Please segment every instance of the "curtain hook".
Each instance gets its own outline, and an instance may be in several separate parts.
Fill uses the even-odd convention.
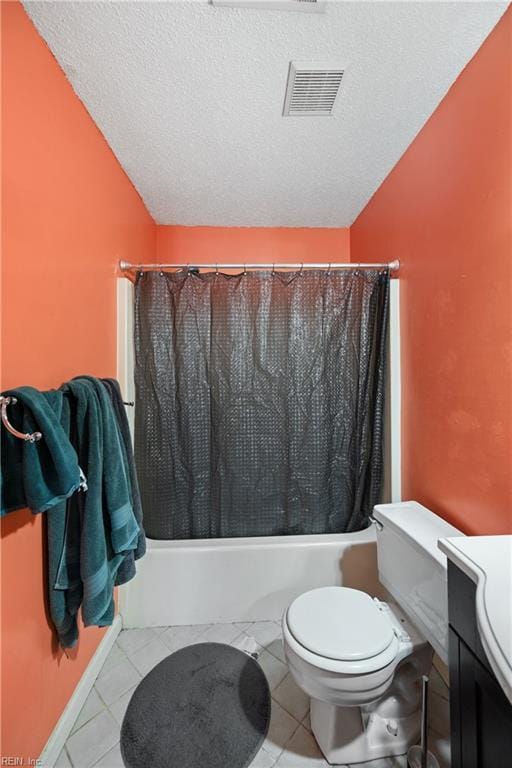
[[[216,271],[215,273],[217,277],[219,273],[218,267],[218,264],[216,264]]]
[[[245,262],[244,265],[244,275],[247,276],[247,270]]]
[[[272,270],[271,275],[274,276],[275,274],[275,263],[273,263],[272,266]]]
[[[299,272],[300,276],[302,276],[303,275],[304,265],[303,261],[301,264],[300,274]]]
[[[329,263],[327,273],[328,277],[329,276],[331,271],[331,263]]]

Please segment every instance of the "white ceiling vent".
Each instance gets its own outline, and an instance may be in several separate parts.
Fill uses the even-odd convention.
[[[330,64],[326,65],[316,63],[312,64],[303,62],[290,62],[283,114],[285,116],[328,116],[332,114],[339,91],[344,71],[342,67]]]
[[[210,0],[211,4],[218,7],[243,8],[248,8],[262,10],[272,10],[313,13],[314,12],[325,12],[325,0]]]

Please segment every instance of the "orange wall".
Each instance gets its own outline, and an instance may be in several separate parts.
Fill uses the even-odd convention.
[[[115,374],[115,269],[118,258],[134,261],[346,261],[352,247],[352,261],[402,259],[403,404],[404,496],[419,498],[468,531],[488,532],[509,530],[510,500],[511,410],[509,168],[511,11],[470,64],[420,135],[350,230],[318,229],[155,227],[128,179],[19,4],[2,2],[2,97],[9,106],[3,109],[3,268],[2,389],[27,382],[45,389],[83,371],[102,376]],[[3,755],[38,756],[103,633],[97,629],[83,630],[78,649],[68,658],[57,649],[45,609],[42,518],[21,510],[2,520],[2,631]]]
[[[19,3],[2,3],[2,71],[3,103],[3,181],[3,268],[2,389],[26,383],[45,388],[59,386],[62,381],[83,372],[106,377],[116,374],[115,267],[118,259],[154,258],[155,225],[122,169]],[[42,517],[21,510],[2,519],[2,635],[3,755],[38,757],[103,633],[95,628],[82,631],[78,648],[68,660],[56,646],[45,608]]]
[[[157,261],[163,263],[226,262],[238,263],[263,262],[311,262],[350,261],[350,234],[348,228],[331,229],[327,228],[205,227],[161,226],[157,226]]]
[[[401,259],[402,398],[403,406],[402,460],[403,498],[414,498],[426,504],[468,533],[503,533],[512,531],[512,270],[511,209],[512,13],[510,8],[351,228],[351,249],[353,261]]]

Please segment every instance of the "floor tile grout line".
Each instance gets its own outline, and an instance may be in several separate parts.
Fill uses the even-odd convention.
[[[196,625],[170,625],[165,628],[165,630],[157,637],[161,637],[163,644],[168,648],[171,653],[176,652],[176,650],[181,650],[181,648],[177,649],[173,649],[166,641],[163,636],[167,633],[167,630],[171,629],[175,629],[184,626],[190,627]],[[206,629],[202,630],[196,637],[192,644],[195,644],[195,641],[198,639],[204,638],[204,633],[214,625],[208,624]],[[186,647],[185,645],[181,647]]]
[[[271,691],[271,700],[277,704],[299,725],[304,726],[304,721],[307,717],[309,713],[309,707],[306,714],[302,720],[298,720],[285,706],[285,705],[280,702],[275,698]]]
[[[110,711],[110,707],[117,703],[127,692],[132,686],[125,691],[117,697],[114,701],[109,704],[106,703],[100,692],[96,686],[96,684],[99,678],[99,673],[94,681],[93,686],[94,689],[106,709]],[[138,676],[140,680],[134,685],[137,685],[142,680],[144,676],[140,673],[131,661],[127,654],[126,656],[126,660],[130,666],[134,669]],[[81,729],[95,717],[101,713],[97,713],[85,723],[78,729],[73,733],[78,733]]]
[[[286,747],[290,742],[293,737],[296,733],[301,724],[296,721],[294,717],[293,719],[294,719],[296,723],[296,727],[290,735],[289,737],[280,751],[277,757],[276,757],[274,765],[277,764],[278,761],[286,749]]]
[[[118,650],[123,654],[124,658],[120,662],[120,663],[115,665],[110,671],[112,671],[118,667],[122,663],[127,662],[134,668],[136,672],[140,675],[140,674],[133,664],[128,654],[118,645]],[[108,655],[102,667],[98,673],[94,681],[93,687],[96,687],[96,682],[100,679],[102,670],[108,660]],[[108,706],[104,700],[101,696],[100,692],[96,688],[96,691],[100,697],[101,701],[105,702],[105,706]],[[139,650],[140,650],[147,645],[143,645]],[[117,641],[116,641],[113,647],[117,645]]]
[[[119,652],[125,657],[119,661],[119,663],[114,665],[110,671],[111,671],[121,664],[125,660],[128,658],[126,653],[119,647],[118,648]],[[99,671],[97,677],[96,675],[96,680],[100,678],[104,667],[107,662],[109,659],[109,655],[108,655],[102,667]],[[114,644],[113,648],[117,645],[115,644]]]
[[[104,701],[97,690],[98,695],[103,703],[104,704],[103,709],[98,712],[92,717],[84,723],[75,731],[71,733],[67,738],[65,742],[64,747],[70,760],[73,765],[69,752],[67,748],[68,742],[76,735],[82,731],[85,726],[90,724],[93,720],[102,714],[107,711],[109,715],[113,718],[117,725],[118,725],[117,721],[110,709],[110,708]],[[112,702],[115,703],[120,700],[116,698],[116,702]]]
[[[137,668],[136,668],[131,659],[128,655],[127,658],[127,660],[130,665],[135,671],[139,677],[141,679],[138,681],[142,680],[145,675],[141,675],[141,674]],[[143,649],[139,649],[137,650],[141,650]]]
[[[93,764],[92,764],[87,768],[93,768],[97,765],[99,761],[105,757],[105,755],[119,743],[120,743],[120,740],[117,740],[114,744],[108,747],[105,752],[102,752],[102,753]]]
[[[94,768],[101,759],[112,749],[120,742],[119,738],[115,743],[107,748],[106,751],[101,753],[97,758],[94,763],[90,764],[89,768]],[[64,748],[66,749],[66,753],[71,764],[73,768],[82,768],[82,766],[75,766],[71,758],[69,751],[67,748],[68,739],[65,744]],[[109,711],[109,713],[113,718],[113,716]]]
[[[94,681],[91,690],[88,695],[88,697],[94,688],[94,690],[103,706],[103,708],[98,711],[87,720],[78,728],[76,730],[72,730],[66,740],[66,745],[69,740],[72,737],[83,729],[85,725],[89,724],[92,720],[102,713],[106,709],[108,709],[108,706],[102,697],[99,691],[96,687],[96,682],[98,679],[98,675]],[[76,722],[80,716],[83,706],[73,724],[73,729]],[[85,701],[84,704],[85,707]]]
[[[99,678],[98,676],[97,676],[94,682],[93,687],[100,700],[103,704],[104,708],[108,708],[108,706],[101,695],[100,691],[96,688],[96,683]],[[85,725],[90,722],[93,718],[92,718],[80,726],[81,727],[74,732],[78,733],[84,726]],[[96,715],[93,716],[96,717]],[[101,713],[96,713],[99,714]]]
[[[152,637],[134,650],[132,652],[134,653],[141,650],[145,647],[156,638],[160,636],[155,632],[153,627],[142,627],[140,628],[134,628],[122,629],[118,637],[115,642],[119,649],[127,656],[129,655],[119,643],[119,639],[124,632],[128,632],[133,631],[139,629],[150,630]]]
[[[289,670],[281,681],[270,693],[270,698],[274,701],[291,717],[300,725],[303,725],[305,720],[309,714],[310,710],[309,704],[306,714],[301,720],[297,720],[294,714],[291,713],[289,709],[286,709],[285,705],[280,702],[274,695],[275,691],[282,685],[290,673]]]
[[[116,743],[111,746],[104,754],[103,753],[90,768],[95,768],[100,761],[113,749],[118,745],[120,745],[120,738]]]
[[[63,750],[68,759],[70,764],[73,767],[71,768],[75,768],[74,764],[67,748],[67,739],[64,745]]]

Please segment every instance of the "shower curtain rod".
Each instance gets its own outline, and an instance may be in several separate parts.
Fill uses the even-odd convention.
[[[165,269],[169,268],[184,269],[224,269],[289,269],[381,269],[387,268],[391,271],[398,271],[400,264],[399,259],[388,263],[340,263],[336,262],[316,263],[245,263],[196,263],[192,262],[187,264],[182,263],[144,264],[134,264],[121,260],[119,264],[120,271],[129,271],[133,270],[148,271]]]

